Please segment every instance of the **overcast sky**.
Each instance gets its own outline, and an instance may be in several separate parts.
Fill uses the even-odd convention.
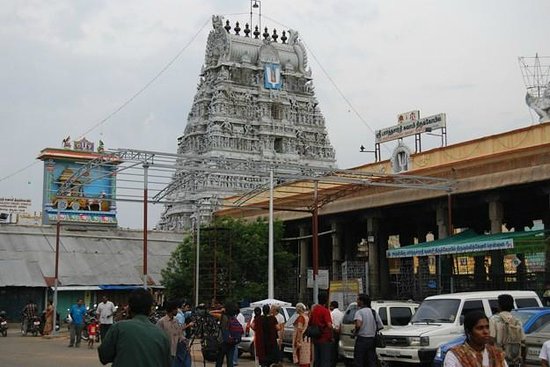
[[[222,0],[72,0],[46,1],[2,0],[0,8],[0,147],[0,197],[32,198],[34,211],[40,209],[42,197],[42,162],[16,174],[12,174],[35,162],[41,148],[61,146],[62,139],[68,135],[75,139],[91,129],[86,138],[95,142],[102,138],[107,148],[130,148],[168,152],[176,152],[176,138],[182,134],[195,92],[213,13],[243,24],[249,21],[250,1]],[[550,56],[548,21],[550,2],[546,0],[262,0],[262,25],[279,31],[296,28],[307,48],[319,105],[326,119],[330,139],[336,151],[339,168],[348,168],[373,161],[372,155],[359,153],[360,144],[372,149],[375,130],[395,125],[397,113],[418,109],[425,116],[446,112],[449,144],[528,126],[539,120],[524,103],[525,89],[518,56]],[[139,204],[120,204],[118,218],[121,226],[139,228],[142,222]],[[181,56],[153,83],[131,102],[104,123],[100,123],[145,86],[182,50]],[[425,137],[422,148],[437,147],[441,141],[435,137]],[[388,159],[396,144],[388,143],[382,145],[383,158]],[[161,208],[151,208],[149,220],[151,226],[157,222]],[[405,141],[414,150],[414,139]]]

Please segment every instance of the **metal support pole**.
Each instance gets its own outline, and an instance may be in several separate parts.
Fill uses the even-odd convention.
[[[148,254],[147,243],[147,235],[148,237],[147,231],[148,223],[147,219],[148,215],[147,208],[148,210],[148,170],[149,166],[147,163],[143,164],[144,172],[144,181],[143,204],[143,282],[143,286],[146,290],[148,285],[147,282],[148,275],[147,258]]]
[[[195,284],[195,306],[199,306],[199,277],[200,271],[199,273],[200,261],[200,210],[200,206],[197,207],[195,222],[196,226],[196,249]]]
[[[273,253],[274,249],[273,226],[273,196],[274,192],[273,173],[273,168],[270,171],[270,186],[269,209],[269,234],[268,257],[268,298],[273,299],[274,297],[274,272]]]
[[[53,309],[53,325],[52,334],[57,335],[56,327],[57,319],[58,292],[58,285],[59,255],[60,233],[60,228],[59,207],[57,211],[56,232],[56,237],[55,260],[55,275],[54,286]]]
[[[318,262],[319,258],[318,253],[318,181],[314,181],[314,197],[312,221],[312,244],[313,266],[313,301],[315,304],[318,303],[319,286],[318,281],[318,271],[319,266]]]

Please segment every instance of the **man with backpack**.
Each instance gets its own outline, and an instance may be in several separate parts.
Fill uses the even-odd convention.
[[[218,352],[216,363],[216,367],[222,367],[224,358],[225,357],[227,361],[227,367],[233,367],[233,359],[236,348],[235,347],[241,340],[244,330],[241,324],[236,317],[238,309],[234,303],[228,303],[221,315],[220,325],[222,336],[222,341],[220,349]]]
[[[489,321],[490,334],[495,345],[499,347],[504,351],[506,361],[509,367],[518,367],[522,365],[525,355],[525,335],[521,321],[512,315],[510,311],[514,308],[514,300],[512,296],[508,294],[500,294],[498,298],[499,313],[492,316]]]

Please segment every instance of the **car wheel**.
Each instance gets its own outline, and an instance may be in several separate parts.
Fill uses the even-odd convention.
[[[7,330],[3,330],[2,333],[3,337],[7,337]]]

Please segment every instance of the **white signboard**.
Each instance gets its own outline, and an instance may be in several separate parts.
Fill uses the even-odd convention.
[[[32,203],[30,199],[6,198],[0,198],[0,212],[11,213],[23,213],[27,212],[30,207]]]
[[[318,270],[317,279],[319,289],[327,290],[329,287],[329,271],[327,270]],[[309,288],[313,288],[313,270],[308,268],[307,273],[307,287]]]
[[[375,143],[381,143],[394,140],[405,137],[441,128],[446,127],[446,115],[444,113],[430,116],[413,121],[405,122],[399,124],[391,127],[375,131]]]

